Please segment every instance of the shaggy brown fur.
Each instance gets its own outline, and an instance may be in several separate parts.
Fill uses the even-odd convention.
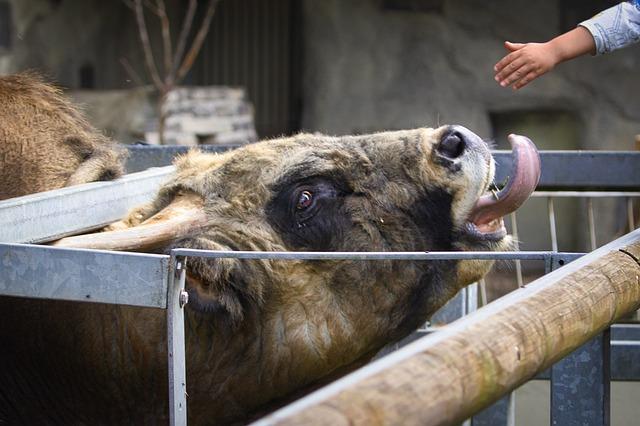
[[[179,160],[176,177],[161,189],[156,201],[135,210],[125,222],[134,227],[182,196],[199,197],[209,220],[207,226],[162,249],[165,253],[173,247],[245,250],[414,251],[479,249],[502,250],[509,246],[509,238],[487,240],[465,233],[465,224],[471,208],[493,179],[493,164],[487,148],[478,137],[465,129],[444,127],[335,138],[309,134],[251,145],[223,155],[192,153]],[[297,261],[210,259],[189,258],[186,287],[191,297],[186,307],[188,412],[191,425],[243,422],[310,388],[347,372],[367,361],[384,345],[406,336],[463,286],[487,273],[490,261]],[[22,303],[0,299],[0,312],[16,321],[0,323],[0,422],[15,423],[159,424],[166,421],[167,410],[165,321],[163,311],[98,305],[33,301]],[[440,143],[452,130],[464,135],[464,151],[450,159],[439,151]]]
[[[64,98],[60,90],[46,83],[33,72],[0,77],[0,200],[42,191],[93,181],[114,179],[123,173],[124,151],[89,125],[80,112]]]

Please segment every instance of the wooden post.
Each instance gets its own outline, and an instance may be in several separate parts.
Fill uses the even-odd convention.
[[[500,398],[595,336],[619,318],[640,307],[640,231],[635,231],[599,249],[486,306],[440,331],[415,342],[258,421],[257,425],[343,425],[398,424],[442,425],[459,423]]]

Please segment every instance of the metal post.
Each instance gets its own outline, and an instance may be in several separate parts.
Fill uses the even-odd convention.
[[[610,331],[608,327],[605,331],[554,365],[551,369],[551,424],[562,426],[610,426]],[[550,268],[554,269],[569,262],[572,258],[562,259],[561,255],[549,262]]]
[[[551,376],[551,425],[572,426],[610,426],[610,329],[608,329],[553,366]]]
[[[476,414],[471,421],[471,426],[498,426],[502,425],[511,426],[515,424],[514,417],[515,392],[511,392],[486,409]]]
[[[167,328],[169,391],[169,400],[170,422],[171,426],[182,426],[187,424],[186,379],[184,316],[184,306],[188,301],[188,295],[184,290],[186,270],[186,258],[177,258],[172,256],[171,263],[167,305]]]
[[[520,259],[516,259],[515,262],[516,272],[516,276],[518,288],[522,288],[524,286],[523,281],[522,267]],[[516,213],[514,212],[510,213],[512,231],[512,235],[515,241],[519,241]]]
[[[515,393],[513,391],[489,407],[474,416],[462,426],[513,426],[515,423],[514,409],[515,405]],[[467,302],[465,311],[465,315],[477,310],[478,309],[477,302],[478,295],[477,292],[478,284],[474,283],[467,287]],[[485,284],[483,279],[481,285]]]
[[[595,229],[595,223],[593,205],[593,198],[587,198],[588,214],[589,233],[590,237],[591,249],[592,251],[596,249],[597,245]]]
[[[556,229],[556,225],[554,207],[553,197],[548,197],[548,208],[549,222],[551,238],[552,247],[552,251],[557,252],[558,250],[558,245]]]

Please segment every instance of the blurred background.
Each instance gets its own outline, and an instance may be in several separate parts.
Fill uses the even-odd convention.
[[[182,86],[229,86],[243,89],[253,109],[257,138],[267,138],[305,130],[341,134],[453,123],[465,125],[483,137],[496,140],[502,148],[506,132],[524,128],[542,149],[632,149],[640,117],[639,44],[598,58],[581,58],[565,64],[518,92],[499,87],[493,79],[493,66],[504,54],[503,41],[546,41],[616,2],[563,0],[536,2],[517,0],[489,2],[468,0],[220,0],[201,50]],[[82,100],[97,126],[126,143],[143,135],[144,111],[143,93],[149,83],[134,13],[125,1],[81,0],[0,0],[0,74],[35,68]],[[175,44],[188,0],[165,0]],[[146,22],[158,64],[162,47],[158,22],[151,9],[146,9]],[[200,0],[193,27],[196,31],[206,2]]]

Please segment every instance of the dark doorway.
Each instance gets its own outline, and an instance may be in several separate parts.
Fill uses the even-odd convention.
[[[301,2],[294,0],[236,0],[220,2],[211,25],[211,29],[189,79],[189,84],[202,85],[223,85],[244,87],[255,109],[255,125],[260,138],[289,134],[299,130],[301,113],[301,51],[302,23]]]

